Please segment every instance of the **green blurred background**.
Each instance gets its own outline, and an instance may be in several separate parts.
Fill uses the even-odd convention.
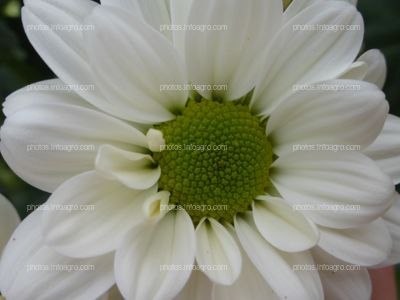
[[[31,83],[55,77],[36,53],[25,36],[20,19],[20,9],[22,1],[18,0],[0,0],[0,101],[4,100],[7,95],[24,86]],[[366,30],[364,47],[363,51],[374,48],[380,49],[385,55],[388,65],[388,75],[384,91],[391,105],[391,113],[400,116],[400,0],[359,0],[358,6],[364,18]],[[22,218],[27,215],[26,204],[41,204],[47,199],[48,194],[32,187],[25,183],[12,172],[1,157],[0,162],[0,192],[12,201]],[[398,287],[400,287],[400,269],[397,267],[397,277]],[[0,113],[0,124],[3,124],[4,116]]]

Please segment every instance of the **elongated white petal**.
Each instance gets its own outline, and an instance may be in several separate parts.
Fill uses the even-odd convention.
[[[78,174],[93,169],[98,147],[103,144],[108,144],[137,151],[143,151],[147,146],[146,138],[143,133],[131,126],[117,119],[103,113],[86,104],[82,104],[82,99],[72,92],[56,90],[59,81],[46,81],[21,90],[9,96],[4,104],[7,118],[1,129],[1,142],[0,147],[3,157],[16,174],[29,183],[46,191],[51,192],[64,181]],[[49,90],[40,90],[41,85],[45,86]]]
[[[96,170],[108,177],[116,179],[129,188],[141,190],[147,189],[156,184],[161,174],[161,169],[155,163],[150,155],[127,151],[108,145],[104,145],[100,147],[96,160]]]
[[[317,227],[303,216],[300,212],[296,211],[286,203],[283,199],[265,196],[260,196],[253,202],[253,214],[255,223],[262,236],[270,243],[282,251],[291,252],[299,252],[307,250],[315,246],[318,240],[319,236]]]
[[[354,300],[367,300],[371,298],[372,288],[371,283],[367,269],[357,266],[350,265],[332,256],[321,249],[317,247],[312,250],[312,254],[316,263],[322,268],[327,268],[319,272],[324,291],[325,297],[326,300],[335,300],[339,299]]]
[[[394,201],[392,207],[387,211],[383,217],[384,222],[390,233],[393,243],[391,251],[388,258],[384,262],[380,264],[381,267],[384,266],[394,265],[400,263],[400,195],[396,192]]]
[[[203,219],[198,225],[196,229],[197,250],[196,255],[196,259],[198,264],[204,267],[204,272],[213,282],[225,285],[231,285],[239,276],[241,269],[241,255],[237,244],[232,236],[226,228],[216,220],[211,218],[207,219]]]
[[[212,299],[211,295],[213,284],[204,273],[199,270],[193,270],[189,279],[185,286],[181,291],[173,300],[197,300]]]
[[[308,151],[288,154],[276,160],[271,169],[271,180],[284,199],[296,209],[300,210],[315,223],[329,227],[338,228],[356,227],[368,223],[382,215],[391,204],[394,188],[390,178],[380,170],[374,162],[359,152],[334,152]]]
[[[389,232],[381,218],[371,223],[358,228],[344,229],[333,229],[322,227],[320,227],[320,240],[318,244],[323,250],[340,259],[347,262],[364,266],[371,266],[383,262],[388,256],[392,248],[392,241]]]
[[[194,0],[170,0],[171,24],[179,26],[183,26],[188,25],[188,20],[193,1]],[[179,51],[184,58],[185,55],[185,42],[186,34],[187,30],[173,30],[172,33],[173,42],[175,46]]]
[[[320,144],[343,145],[356,145],[363,149],[374,141],[382,129],[389,107],[384,95],[375,85],[360,81],[342,80],[331,80],[314,85],[315,90],[307,91],[297,91],[274,110],[268,122],[267,131],[273,144],[275,153],[282,155],[295,151],[296,145],[316,145]],[[318,90],[317,87],[321,84],[331,87],[357,86],[357,90]]]
[[[109,6],[105,6],[100,8],[96,8],[86,22],[94,25],[96,30],[84,32],[87,40],[87,49],[90,53],[90,63],[98,86],[104,94],[116,104],[129,110],[134,121],[146,123],[155,123],[174,119],[174,113],[179,112],[185,105],[188,95],[188,91],[181,87],[186,83],[186,77],[183,60],[170,42],[161,34],[130,14],[118,9]]]
[[[258,76],[264,65],[264,50],[277,31],[281,23],[282,13],[282,0],[272,0],[268,1],[258,0],[251,1],[233,0],[194,0],[189,17],[188,23],[200,26],[215,25],[226,26],[220,30],[191,30],[186,33],[186,59],[188,67],[190,80],[197,85],[208,85],[212,87],[197,91],[204,97],[209,99],[213,96],[224,97],[230,100],[234,100],[243,96],[253,89],[256,83]],[[219,85],[219,87],[212,86]]]
[[[214,284],[212,290],[212,300],[240,300],[244,299],[261,300],[267,299],[270,300],[277,300],[278,298],[266,281],[264,279],[245,253],[242,247],[240,246],[242,258],[242,269],[239,277],[231,286],[226,286],[218,284]],[[240,243],[235,232],[235,229],[229,224],[227,228],[235,238],[238,244]]]
[[[323,293],[321,284],[318,273],[314,270],[300,271],[296,271],[298,265],[307,265],[311,267],[315,264],[309,252],[291,253],[285,253],[278,250],[271,246],[261,235],[258,231],[249,213],[242,216],[236,216],[235,221],[235,228],[241,243],[249,258],[277,295],[282,299],[296,299],[300,300],[323,299]]]
[[[186,283],[190,276],[195,255],[195,237],[193,224],[188,214],[184,210],[169,212],[162,220],[155,224],[144,224],[134,228],[127,234],[124,242],[117,252],[115,260],[115,271],[117,284],[123,296],[127,299],[145,300],[150,299],[171,299],[176,296]]]
[[[113,268],[113,254],[84,259],[76,259],[60,255],[45,245],[41,235],[41,211],[37,210],[25,219],[13,234],[3,254],[0,265],[0,290],[7,299],[29,300],[34,299],[74,299],[78,300],[95,299],[107,291],[115,283]]]
[[[88,61],[88,55],[85,49],[84,32],[94,30],[93,24],[84,24],[84,19],[89,15],[98,4],[93,1],[87,0],[74,0],[68,1],[52,0],[48,1],[42,0],[26,0],[22,9],[22,19],[25,31],[29,40],[35,49],[46,63],[59,78],[66,84],[71,85],[74,90],[86,100],[103,110],[123,118],[129,119],[129,112],[122,107],[119,107],[104,97],[94,82],[91,70]]]
[[[281,101],[285,99],[298,85],[305,85],[317,82],[336,78],[348,69],[358,53],[362,42],[363,34],[363,24],[362,17],[353,6],[341,1],[324,1],[315,4],[304,10],[285,24],[274,41],[268,56],[269,65],[265,69],[266,76],[260,82],[257,87],[251,105],[253,111],[261,115],[269,115]],[[321,30],[317,27],[321,25],[326,26],[357,26],[357,30]]]
[[[12,204],[6,198],[0,194],[0,258],[3,249],[20,221],[19,215]]]
[[[92,171],[75,177],[67,181],[53,193],[46,205],[43,217],[43,232],[46,242],[59,252],[72,257],[87,257],[104,254],[117,249],[122,241],[124,234],[137,224],[144,221],[146,217],[142,209],[143,203],[147,198],[156,193],[156,187],[144,191],[129,189],[117,181],[105,179]]]
[[[383,129],[377,138],[377,139],[363,152],[375,161],[381,169],[393,179],[393,183],[396,184],[400,183],[400,119],[396,116],[392,115],[388,115],[385,122]]]

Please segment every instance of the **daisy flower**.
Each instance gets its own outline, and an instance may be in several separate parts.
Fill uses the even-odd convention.
[[[14,172],[29,183],[51,194],[49,200],[24,220],[14,233],[6,248],[0,264],[0,289],[7,300],[44,299],[96,299],[110,290],[129,300],[168,299],[370,299],[371,287],[366,267],[397,263],[399,259],[399,197],[394,187],[400,180],[400,119],[388,114],[388,104],[381,90],[386,74],[385,60],[379,51],[372,49],[357,59],[363,39],[363,20],[354,5],[344,1],[296,0],[284,7],[281,0],[172,0],[168,1],[104,0],[100,5],[88,0],[25,0],[21,18],[29,40],[58,78],[31,85],[10,95],[4,105],[6,120],[1,130],[1,153]],[[336,266],[335,270],[323,271],[320,266]]]

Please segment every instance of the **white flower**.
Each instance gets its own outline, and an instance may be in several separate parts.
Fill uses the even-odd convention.
[[[0,288],[7,300],[44,299],[97,299],[116,284],[125,299],[369,299],[371,288],[366,267],[399,262],[398,196],[393,188],[400,176],[399,118],[388,116],[388,103],[380,90],[386,73],[384,60],[378,51],[368,52],[354,63],[363,39],[363,21],[355,7],[343,1],[294,1],[283,14],[282,0],[200,0],[142,1],[106,0],[100,5],[84,0],[25,0],[22,17],[29,40],[59,79],[34,84],[9,96],[3,106],[7,118],[1,130],[1,153],[12,169],[27,182],[52,194],[49,200],[18,227],[6,249],[0,267]],[[294,151],[294,147],[306,145],[358,146],[357,151]],[[169,25],[201,27],[205,25],[226,25],[225,30],[165,30]],[[316,264],[341,266],[360,265],[360,270],[331,272],[316,270]],[[302,30],[320,25],[340,25],[358,30]],[[54,266],[78,267],[74,272],[54,270]],[[186,88],[188,84],[199,87],[197,96]],[[65,85],[74,86],[73,91],[62,89]],[[203,270],[191,271],[192,264]]]

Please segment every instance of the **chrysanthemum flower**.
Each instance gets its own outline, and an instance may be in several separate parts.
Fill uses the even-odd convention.
[[[58,78],[32,85],[9,96],[3,107],[7,118],[1,130],[1,153],[13,170],[27,182],[53,194],[44,206],[29,216],[15,232],[6,249],[0,265],[0,290],[8,300],[43,299],[95,299],[116,285],[124,298],[140,300],[157,299],[369,299],[371,288],[366,267],[399,262],[399,201],[393,185],[400,183],[400,119],[388,114],[388,104],[381,89],[386,72],[384,59],[378,50],[369,51],[355,62],[363,40],[363,20],[353,5],[342,1],[316,1],[296,0],[283,12],[282,0],[192,0],[151,1],[105,0],[101,5],[85,0],[25,0],[22,18],[29,40]],[[36,266],[93,266],[90,271],[60,272],[37,270]],[[186,24],[200,28],[204,25],[225,25],[224,30],[167,30],[167,26]],[[344,146],[332,151],[293,151],[304,145]],[[328,26],[343,26],[348,30],[309,30],[321,24]],[[317,270],[319,265],[338,266],[337,273]],[[350,265],[362,266],[356,271],[342,271]],[[64,85],[74,85],[74,92],[60,89]],[[78,145],[78,152],[67,146]],[[187,85],[206,88],[187,89]]]

